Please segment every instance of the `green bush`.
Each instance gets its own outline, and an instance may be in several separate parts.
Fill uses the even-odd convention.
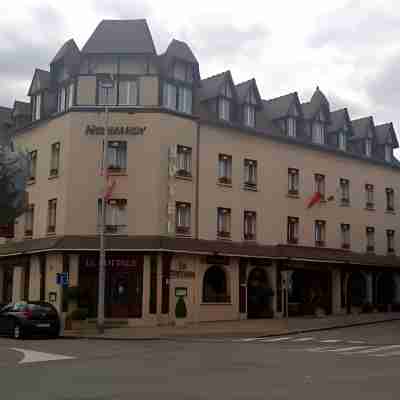
[[[185,302],[183,297],[179,297],[177,302],[175,310],[175,314],[176,318],[186,318],[187,314],[187,311]]]
[[[69,313],[68,318],[72,320],[78,321],[82,321],[87,319],[88,315],[88,309],[84,308],[78,308]]]

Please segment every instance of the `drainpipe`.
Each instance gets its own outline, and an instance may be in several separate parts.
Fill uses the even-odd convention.
[[[196,143],[196,168],[195,191],[195,239],[199,239],[199,188],[199,184],[200,156],[200,121],[197,122]]]

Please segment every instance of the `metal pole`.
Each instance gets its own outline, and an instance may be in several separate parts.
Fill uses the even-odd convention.
[[[105,128],[103,144],[102,161],[103,184],[104,186],[102,196],[101,209],[102,211],[100,225],[100,243],[99,266],[98,299],[97,326],[98,333],[104,333],[104,323],[105,319],[104,312],[105,294],[106,262],[105,239],[106,215],[106,195],[108,183],[108,159],[107,155],[108,145],[108,128],[109,122],[108,93],[110,88],[105,88],[106,93],[105,116]]]

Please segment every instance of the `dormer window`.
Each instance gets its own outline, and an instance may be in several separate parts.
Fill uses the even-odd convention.
[[[392,162],[393,156],[393,150],[391,145],[390,144],[386,144],[385,147],[385,161],[388,162]]]
[[[42,96],[41,94],[37,94],[37,95],[32,96],[32,121],[35,121],[40,119],[41,117],[41,104]]]
[[[244,124],[247,126],[251,127],[255,127],[255,106],[250,104],[245,104],[244,107]]]
[[[372,153],[372,140],[371,138],[367,138],[365,141],[365,154],[367,157],[371,157]]]
[[[226,121],[230,121],[231,117],[231,107],[232,91],[230,86],[229,83],[226,83],[220,93],[221,97],[219,99],[218,105],[218,109],[219,119]]]
[[[342,151],[346,151],[347,145],[347,137],[345,131],[340,131],[338,135],[338,148]]]
[[[325,144],[325,127],[323,123],[319,121],[315,121],[312,126],[312,142],[318,144],[322,145]]]
[[[292,117],[289,117],[287,120],[287,124],[286,128],[287,136],[295,138],[297,134],[296,133],[296,119]]]

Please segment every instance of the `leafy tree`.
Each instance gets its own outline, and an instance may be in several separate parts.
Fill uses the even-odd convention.
[[[26,184],[28,173],[28,158],[27,154],[21,151],[13,151],[12,145],[2,145],[0,148],[0,225],[7,225],[12,223],[25,211],[27,204]]]

